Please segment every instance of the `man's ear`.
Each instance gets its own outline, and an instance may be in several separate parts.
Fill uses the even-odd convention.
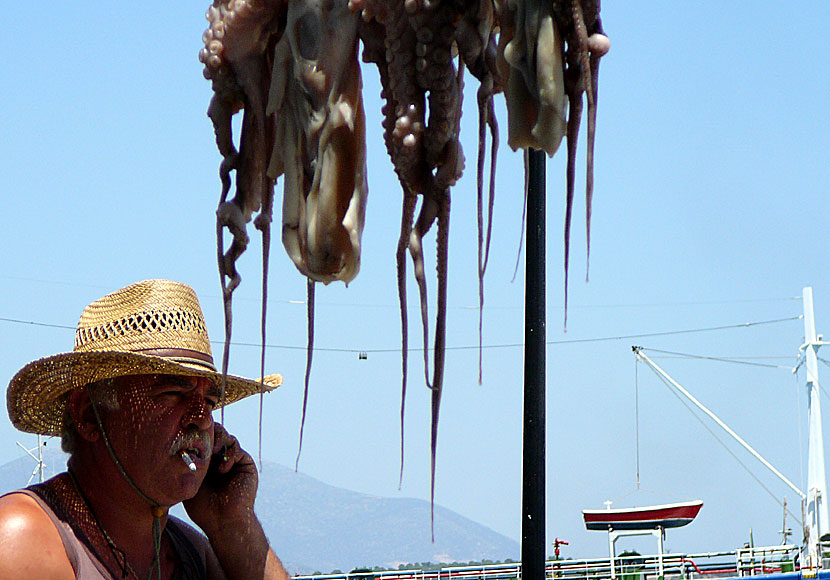
[[[89,442],[94,442],[98,440],[100,436],[100,432],[87,389],[85,388],[78,388],[71,392],[68,399],[69,411],[76,429],[80,437]]]

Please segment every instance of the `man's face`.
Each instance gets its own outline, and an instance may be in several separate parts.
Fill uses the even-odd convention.
[[[101,409],[101,419],[116,455],[128,474],[143,492],[162,505],[172,505],[196,495],[209,466],[213,443],[213,421],[211,413],[219,398],[219,392],[214,383],[205,377],[192,377],[169,375],[142,375],[122,377],[115,380],[113,386],[118,398],[118,409],[113,411]],[[196,471],[191,471],[181,457],[184,450],[196,464]]]

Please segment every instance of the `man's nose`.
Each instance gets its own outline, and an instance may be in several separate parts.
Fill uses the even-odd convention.
[[[182,426],[186,428],[192,425],[201,430],[205,430],[211,427],[213,423],[212,414],[212,407],[205,398],[198,393],[194,393],[189,399],[189,403],[187,409],[182,418]]]

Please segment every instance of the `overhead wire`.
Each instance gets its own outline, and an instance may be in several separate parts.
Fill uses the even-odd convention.
[[[597,304],[583,305],[575,304],[568,307],[572,309],[605,309],[628,308],[642,308],[711,305],[719,305],[800,301],[802,296],[792,296],[788,297],[730,299],[726,300],[705,300],[671,301],[644,303]],[[40,284],[66,286],[82,288],[89,288],[107,291],[118,285],[91,284],[82,282],[2,275],[0,280],[10,280],[18,282],[32,282]],[[322,302],[318,301],[316,307],[383,308],[398,309],[400,305],[391,303],[387,304],[343,302]],[[295,299],[285,299],[267,298],[270,304],[285,304],[305,306],[307,300]],[[261,302],[261,297],[248,297],[242,296],[235,299],[244,302]],[[480,307],[476,305],[448,307],[451,309],[468,310],[477,311]],[[522,306],[505,306],[501,307],[492,305],[487,309],[518,309]],[[203,298],[221,298],[220,294],[200,293]]]
[[[546,341],[546,346],[604,342],[697,333],[710,332],[774,324],[799,320],[801,316],[728,325],[667,331],[577,339],[570,339]],[[363,348],[314,347],[316,352],[369,353],[400,353],[400,347],[371,349]],[[504,344],[452,346],[446,346],[446,351],[462,350],[522,348],[524,343],[506,343]],[[0,317],[0,322],[12,323],[75,330],[74,326],[47,323]],[[306,346],[266,344],[264,348],[288,350],[306,350]],[[262,348],[262,342],[237,342],[230,343],[234,346],[254,347]],[[422,347],[411,347],[409,351],[417,352],[424,351]],[[211,341],[215,344],[225,344],[221,341]]]

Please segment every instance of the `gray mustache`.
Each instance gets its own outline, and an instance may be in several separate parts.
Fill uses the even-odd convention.
[[[202,443],[208,454],[212,453],[210,435],[205,431],[190,431],[178,436],[171,445],[169,453],[171,455],[176,455],[180,450],[188,447],[192,447],[194,443]]]

